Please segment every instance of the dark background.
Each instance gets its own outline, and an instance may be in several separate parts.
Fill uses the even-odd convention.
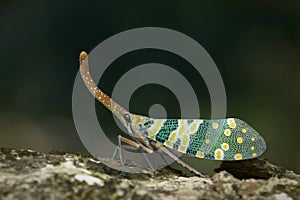
[[[181,32],[193,38],[205,48],[218,66],[226,88],[228,107],[227,116],[234,116],[245,120],[257,129],[267,141],[268,149],[264,156],[275,163],[300,172],[299,142],[300,138],[299,130],[300,70],[300,3],[291,2],[255,1],[238,1],[211,3],[199,2],[195,3],[166,1],[162,2],[119,2],[99,1],[95,2],[71,1],[33,1],[21,3],[16,1],[0,1],[0,67],[1,71],[0,88],[0,146],[19,148],[29,148],[46,152],[52,149],[70,151],[87,152],[80,141],[72,120],[72,91],[74,79],[78,71],[78,55],[81,50],[91,51],[98,44],[109,37],[120,32],[134,28],[150,26],[170,28]],[[140,50],[122,56],[112,64],[100,81],[104,91],[110,94],[121,73],[120,66],[128,67],[149,62],[163,63],[175,67],[189,65],[171,53],[153,50]],[[167,109],[169,117],[180,116],[177,102],[166,88],[155,85],[137,89],[130,102],[130,111],[147,115],[150,104],[159,103],[172,105],[173,109]],[[186,75],[200,98],[201,117],[206,118],[210,117],[210,101],[207,89],[202,79],[187,70]],[[114,127],[110,113],[97,104],[98,111],[102,114],[106,127]]]

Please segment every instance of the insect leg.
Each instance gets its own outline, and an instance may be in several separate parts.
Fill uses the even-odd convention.
[[[120,138],[118,136],[118,142],[119,154],[120,160],[122,164],[123,166],[124,164],[123,157],[122,146],[122,142]]]
[[[169,165],[165,158],[164,158],[162,154],[159,154],[162,159],[166,165]]]
[[[141,149],[143,155],[147,163],[152,171],[156,174],[156,171],[151,163],[149,159],[145,153],[143,149]]]
[[[117,155],[118,152],[119,154],[119,156],[121,164],[124,165],[123,157],[122,148],[122,138],[121,140],[120,136],[118,136],[118,146],[116,148],[112,157],[112,159],[115,159]]]
[[[119,140],[120,140],[125,143],[126,143],[138,149],[143,149],[145,152],[149,153],[153,153],[153,150],[150,149],[146,147],[138,141],[136,139],[136,142],[127,138],[124,137],[120,135],[118,136]]]
[[[160,149],[169,156],[174,159],[177,163],[181,165],[185,168],[189,170],[191,172],[201,177],[208,177],[204,175],[197,170],[192,167],[183,161],[181,160],[175,155],[165,147],[162,145],[158,143],[156,143],[156,147]]]
[[[147,163],[151,169],[151,170],[155,172],[155,170],[153,166],[150,161],[145,152],[149,153],[153,153],[153,150],[150,149],[144,146],[143,144],[135,142],[120,135],[118,137],[118,146],[116,148],[112,157],[112,159],[115,159],[117,155],[118,152],[119,154],[120,160],[122,164],[124,164],[123,160],[122,147],[122,142],[126,143],[132,146],[137,149],[139,149],[141,150],[144,157]]]
[[[118,152],[118,147],[116,147],[112,157],[113,161],[115,159]]]

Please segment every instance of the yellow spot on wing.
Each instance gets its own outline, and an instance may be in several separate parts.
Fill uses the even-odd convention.
[[[176,132],[172,132],[169,137],[168,140],[172,142],[175,142],[176,134],[177,136]]]
[[[184,153],[186,153],[187,149],[185,146],[179,146],[179,147],[178,151]]]
[[[218,160],[222,160],[224,156],[224,154],[223,150],[219,149],[217,149],[216,148],[215,152],[214,156],[215,154],[215,159]]]
[[[227,120],[227,124],[231,127],[229,128],[235,128],[236,126],[235,120],[232,118],[228,118]]]
[[[204,153],[200,151],[197,151],[196,156],[196,157],[203,158],[204,158]]]
[[[228,118],[227,121],[227,123],[232,123],[236,121],[232,118]]]
[[[237,140],[237,141],[240,145],[243,141],[243,138],[242,137],[238,137]]]
[[[166,120],[161,119],[159,120],[155,120],[154,123],[149,130],[150,131],[154,134],[158,133],[158,132],[165,121]]]
[[[229,149],[229,145],[227,143],[223,143],[221,146],[222,149],[226,151]]]
[[[246,133],[248,131],[246,129],[242,129],[242,133]]]
[[[252,145],[250,149],[253,150],[256,148],[253,146]]]
[[[165,141],[164,145],[168,146],[168,147],[172,148],[172,143],[171,142],[167,140],[168,141]]]
[[[185,130],[185,126],[183,125],[181,125],[179,129],[179,130],[178,134],[181,135],[182,135]]]
[[[240,153],[236,154],[235,154],[234,158],[235,160],[239,160],[243,158],[242,155],[243,154],[238,154]]]
[[[189,140],[188,135],[184,135],[182,139],[182,145],[187,146]]]
[[[192,132],[193,134],[196,130],[198,124],[197,123],[193,123],[190,127],[191,134]]]
[[[210,142],[210,139],[206,139],[205,142],[207,144],[211,143]]]
[[[255,157],[258,155],[255,153],[253,153],[252,156]]]
[[[236,126],[236,124],[235,123],[231,123],[228,125],[232,128],[235,128]]]
[[[200,124],[203,123],[203,120],[195,120],[190,124],[189,128],[190,126],[190,131],[191,133],[195,133],[198,129]]]
[[[212,128],[215,129],[217,129],[219,126],[219,124],[215,122],[212,123]]]
[[[226,136],[230,136],[231,134],[231,133],[230,129],[226,129],[225,128],[224,133]]]
[[[185,124],[185,120],[181,120],[183,119],[179,120],[178,121],[179,125],[184,125]]]
[[[255,138],[252,137],[251,140],[253,143],[255,140]]]

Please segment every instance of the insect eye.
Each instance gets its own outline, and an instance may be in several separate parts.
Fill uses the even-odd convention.
[[[128,114],[124,114],[123,116],[125,120],[126,121],[130,123],[131,121],[130,115]]]

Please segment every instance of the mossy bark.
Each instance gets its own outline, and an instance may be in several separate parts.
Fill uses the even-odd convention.
[[[155,175],[147,171],[141,170],[140,174],[127,173],[121,172],[110,168],[103,164],[106,162],[117,162],[110,160],[98,160],[89,156],[77,154],[58,152],[54,152],[46,154],[30,150],[19,150],[4,148],[0,148],[0,199],[144,199],[142,200],[151,199],[300,199],[300,176],[282,167],[279,167],[270,163],[264,159],[256,159],[234,162],[223,162],[217,170],[214,176],[207,178],[203,178],[195,176],[185,176],[182,172],[167,168],[163,169]]]

